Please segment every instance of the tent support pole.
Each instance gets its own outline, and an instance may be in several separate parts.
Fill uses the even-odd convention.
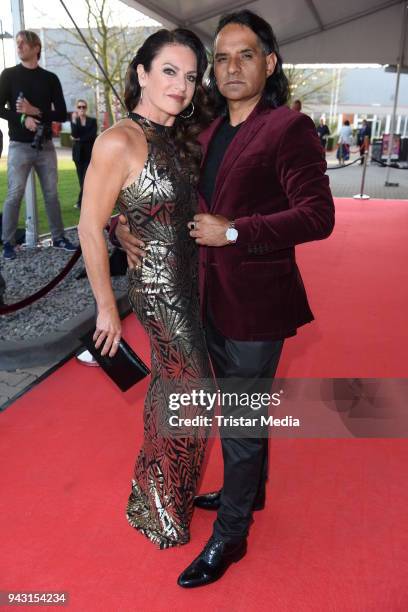
[[[394,135],[398,100],[400,80],[401,68],[404,63],[404,54],[408,17],[408,3],[404,2],[403,7],[402,24],[399,54],[397,61],[397,69],[396,84],[394,98],[393,111],[390,126],[390,137],[387,161],[387,167],[385,183],[385,187],[398,187],[399,183],[391,182],[389,181],[391,166],[390,166],[394,140]]]

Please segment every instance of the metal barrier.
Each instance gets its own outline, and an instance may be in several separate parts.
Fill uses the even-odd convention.
[[[371,157],[371,162],[375,162],[384,167],[388,167],[393,169],[402,170],[407,170],[408,168],[408,167],[402,167],[398,165],[398,162],[394,161],[396,162],[387,163],[379,159]]]
[[[356,199],[361,199],[365,200],[370,199],[370,196],[364,193],[365,180],[367,167],[368,157],[368,150],[365,150],[363,157],[362,155],[363,161],[363,169],[361,183],[360,190],[359,194],[354,195],[353,198]]]
[[[328,171],[345,168],[353,165],[360,161],[362,161],[361,160],[363,156],[361,156],[354,160],[354,161],[349,163],[331,167],[330,169],[328,166],[327,171]]]
[[[361,199],[365,200],[370,199],[370,196],[364,193],[364,191],[368,161],[368,149],[363,155],[358,157],[357,159],[350,163],[336,166],[327,169],[327,171],[331,171],[337,169],[345,168],[353,165],[363,160],[363,164],[362,175],[361,179],[360,192],[352,197],[355,199]],[[408,168],[399,167],[396,162],[392,163],[386,163],[379,159],[371,157],[371,161],[380,164],[381,166],[401,170],[407,170]]]
[[[78,260],[82,252],[80,246],[77,249],[61,272],[44,287],[33,294],[22,300],[13,304],[0,306],[0,316],[8,314],[19,310],[30,305],[46,295],[64,279]]]

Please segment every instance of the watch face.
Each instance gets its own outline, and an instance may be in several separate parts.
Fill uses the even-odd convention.
[[[227,240],[232,241],[236,241],[238,237],[238,233],[237,229],[233,228],[229,228],[226,232],[226,234]]]

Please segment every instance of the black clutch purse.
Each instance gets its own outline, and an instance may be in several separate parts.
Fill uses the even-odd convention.
[[[146,365],[128,344],[125,340],[121,339],[116,353],[114,357],[104,356],[101,355],[101,347],[96,350],[93,338],[94,330],[92,330],[79,338],[105,372],[122,391],[126,391],[138,382],[150,374],[150,370]]]

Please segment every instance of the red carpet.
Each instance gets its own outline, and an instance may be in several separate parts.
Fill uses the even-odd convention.
[[[297,257],[316,321],[303,327],[295,338],[288,340],[285,345],[285,359],[281,362],[280,375],[290,377],[304,376],[353,377],[406,377],[408,373],[408,361],[407,357],[408,335],[407,315],[408,299],[408,200],[374,200],[364,201],[336,198],[336,228],[328,240],[297,246]]]
[[[219,583],[190,592],[182,590],[174,583],[178,574],[196,554],[210,534],[213,514],[195,511],[190,545],[161,552],[128,525],[124,515],[134,460],[142,439],[142,403],[147,382],[122,395],[99,370],[82,367],[72,360],[1,414],[1,544],[0,591],[69,591],[70,610],[91,612],[188,610],[302,612],[395,612],[408,610],[408,489],[406,485],[408,446],[406,440],[368,439],[334,440],[274,440],[271,444],[271,469],[266,510],[255,515],[247,558],[233,567]],[[280,376],[407,377],[406,351],[408,331],[404,322],[407,300],[408,202],[337,200],[337,230],[329,240],[299,247],[299,262],[317,321],[301,330],[297,338],[287,341],[279,372]],[[218,440],[213,446],[200,489],[212,489],[222,483]],[[133,316],[125,322],[125,337],[139,338],[133,343],[146,359],[148,345]]]

